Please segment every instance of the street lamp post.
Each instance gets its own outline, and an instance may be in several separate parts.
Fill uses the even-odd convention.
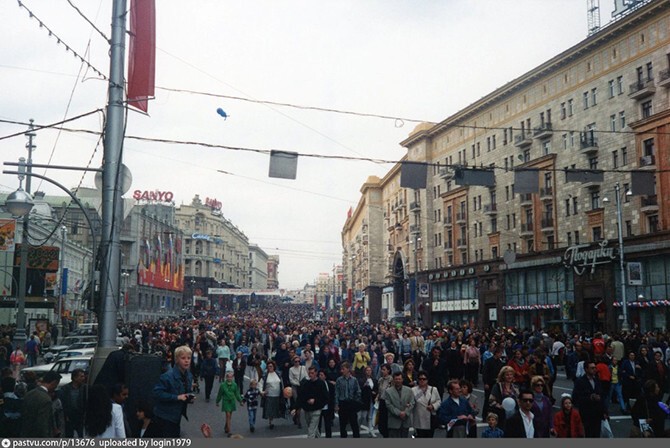
[[[8,196],[5,203],[7,210],[14,216],[23,218],[23,229],[22,242],[20,250],[19,281],[17,299],[18,304],[17,319],[17,331],[14,338],[16,346],[22,347],[26,340],[25,327],[25,304],[27,269],[27,240],[29,221],[28,216],[34,204],[31,195],[22,189],[20,185],[18,190]],[[5,161],[4,165],[18,165],[18,171],[3,170],[3,174],[17,174],[21,183],[26,177],[26,187],[29,191],[31,178],[36,177],[46,181],[56,186],[69,195],[81,210],[92,234],[91,245],[93,257],[90,266],[90,273],[91,295],[95,294],[95,274],[96,242],[93,225],[90,216],[82,203],[71,191],[61,184],[46,176],[36,173],[32,173],[32,167],[41,165],[32,165],[31,158],[32,139],[29,144],[29,159],[26,163],[26,158],[20,158],[18,164]],[[69,169],[78,169],[71,167],[58,167]]]
[[[20,184],[26,176],[25,185],[25,192],[19,185],[19,189],[8,196],[6,202],[7,209],[13,216],[22,217],[22,237],[20,250],[19,279],[17,295],[17,302],[18,306],[16,320],[17,324],[13,342],[16,348],[23,349],[27,338],[25,329],[26,323],[25,311],[28,247],[29,218],[29,214],[34,204],[31,193],[31,177],[32,153],[35,148],[33,140],[36,135],[34,131],[33,120],[30,118],[29,132],[26,134],[28,138],[28,144],[25,146],[28,150],[28,158],[27,165],[21,168],[18,173]]]
[[[62,322],[63,291],[65,270],[64,271],[65,259],[65,242],[67,230],[66,226],[62,225],[60,231],[61,229],[61,237],[60,270],[60,276],[58,296],[58,309],[55,324],[58,330],[58,334],[63,335]]]
[[[412,309],[414,316],[415,325],[418,325],[419,320],[418,311],[418,286],[418,256],[417,258],[418,245],[421,240],[418,231],[414,235],[414,239],[410,242],[413,244],[413,248],[412,252],[414,260],[413,279],[414,283],[411,289],[410,294],[410,298]]]
[[[623,319],[621,327],[622,331],[628,332],[630,330],[629,326],[627,304],[626,281],[625,271],[624,252],[623,234],[622,225],[623,219],[622,219],[621,188],[618,182],[615,185],[615,196],[617,212],[617,230],[619,250],[620,283],[623,314]],[[608,198],[604,198],[602,202],[609,202]],[[624,193],[630,195],[630,190]]]

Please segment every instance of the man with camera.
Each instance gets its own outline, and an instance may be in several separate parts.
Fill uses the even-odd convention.
[[[184,416],[187,420],[187,405],[194,402],[195,396],[192,392],[193,378],[190,369],[192,350],[187,346],[180,346],[175,349],[174,353],[175,365],[160,376],[159,382],[154,386],[153,397],[155,401],[154,411],[154,419],[158,426],[160,436],[164,438],[179,438],[181,417]]]

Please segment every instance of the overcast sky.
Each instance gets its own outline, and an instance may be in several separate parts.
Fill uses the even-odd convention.
[[[130,111],[126,135],[179,140],[262,150],[278,149],[307,154],[398,160],[405,154],[400,144],[417,123],[277,106],[175,91],[182,90],[428,121],[440,121],[587,37],[587,2],[583,0],[381,0],[297,1],[157,0],[156,98],[149,103],[149,116]],[[269,254],[278,254],[280,288],[297,288],[314,281],[320,272],[332,273],[333,265],[341,263],[341,231],[349,208],[357,205],[360,187],[369,175],[383,176],[392,165],[362,161],[299,157],[296,180],[268,178],[269,156],[253,152],[126,140],[123,160],[134,176],[128,197],[135,189],[173,191],[176,204],[189,203],[195,194],[220,200],[224,215]],[[26,0],[22,2],[55,34],[51,36],[14,1],[3,1],[0,16],[0,120],[49,124],[105,107],[107,89],[96,73],[82,69],[80,60],[56,41],[55,35],[107,76],[109,70],[108,43],[66,0]],[[101,166],[103,152],[94,135],[46,130],[37,134],[34,163],[80,166]],[[70,0],[105,36],[110,36],[112,0]],[[15,161],[27,154],[24,136],[0,140],[2,161]],[[102,116],[98,114],[66,124],[67,128],[101,130]],[[79,184],[80,173],[49,170],[47,175],[71,188]],[[14,176],[1,175],[0,190],[14,191],[19,184]],[[601,0],[601,24],[609,22],[614,0]],[[25,125],[0,123],[0,138],[25,129]],[[34,179],[33,188],[60,195],[57,188]],[[84,175],[82,186],[94,187],[94,176]],[[222,107],[230,117],[224,120],[215,110]]]

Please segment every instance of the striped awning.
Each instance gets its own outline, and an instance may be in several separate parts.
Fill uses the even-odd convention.
[[[627,306],[633,308],[648,308],[657,307],[670,306],[670,300],[651,300],[649,301],[639,301],[627,302]],[[622,307],[622,302],[613,302],[614,307]]]
[[[520,310],[545,310],[560,309],[562,305],[558,304],[535,304],[533,305],[511,305],[503,306],[502,309],[505,310],[515,311]]]

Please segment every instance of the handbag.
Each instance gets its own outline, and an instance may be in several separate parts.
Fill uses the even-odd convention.
[[[438,419],[437,413],[432,413],[430,417],[430,423],[431,429],[433,429],[434,430],[439,428],[440,424],[439,417]]]

